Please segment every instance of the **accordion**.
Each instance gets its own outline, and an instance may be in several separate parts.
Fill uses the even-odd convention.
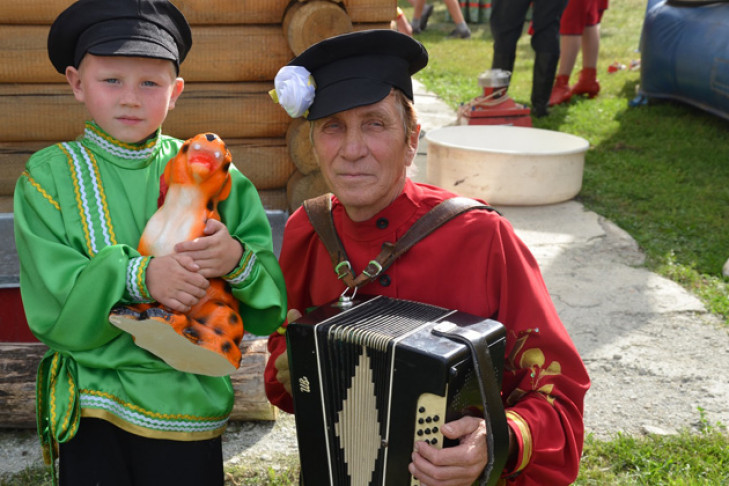
[[[421,303],[385,297],[358,296],[350,306],[334,303],[320,307],[288,326],[287,338],[302,482],[306,486],[402,486],[420,484],[407,470],[415,442],[425,441],[438,447],[450,447],[458,442],[445,439],[439,430],[443,423],[477,411],[486,418],[488,433],[489,460],[480,484],[495,485],[506,462],[508,450],[508,430],[500,394],[506,336],[504,327],[496,321]]]

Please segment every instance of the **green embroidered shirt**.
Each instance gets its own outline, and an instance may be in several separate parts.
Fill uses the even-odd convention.
[[[50,348],[39,369],[38,392],[39,432],[45,444],[69,440],[75,433],[80,416],[101,417],[137,435],[178,440],[201,440],[222,434],[233,405],[233,390],[229,378],[194,375],[176,371],[153,355],[135,345],[130,336],[108,323],[109,310],[117,303],[137,303],[151,300],[144,283],[148,259],[135,250],[146,222],[157,209],[161,175],[168,160],[175,155],[182,141],[160,134],[143,145],[130,145],[115,140],[90,121],[79,141],[61,143],[39,151],[30,158],[16,186],[14,203],[16,243],[21,266],[21,293],[31,331]],[[225,277],[241,305],[240,312],[247,332],[265,336],[276,330],[286,315],[285,285],[272,246],[271,229],[254,185],[238,171],[231,167],[232,189],[229,197],[219,205],[220,214],[231,235],[245,245],[240,265]]]

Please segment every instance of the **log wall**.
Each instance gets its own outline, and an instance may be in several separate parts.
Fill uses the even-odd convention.
[[[186,16],[192,27],[193,46],[179,73],[186,82],[184,92],[162,128],[166,134],[185,139],[203,131],[215,131],[228,143],[236,166],[256,185],[265,208],[293,211],[304,199],[323,193],[326,189],[312,156],[308,136],[308,123],[290,119],[280,106],[272,102],[268,94],[278,69],[311,44],[327,37],[353,30],[389,27],[396,14],[396,0],[172,0]],[[71,4],[71,0],[24,0],[0,3],[0,213],[12,212],[12,195],[16,181],[30,155],[41,148],[63,141],[75,139],[81,132],[86,115],[84,108],[74,98],[63,75],[56,73],[47,56],[46,45],[50,25],[59,13]],[[37,343],[0,343],[0,427],[34,426],[34,384],[36,367],[46,347]],[[232,377],[236,396],[233,420],[270,420],[275,418],[275,410],[264,397],[262,376],[267,356],[265,341],[243,340],[243,365]]]
[[[311,44],[330,36],[353,30],[389,27],[396,14],[396,0],[174,0],[192,26],[193,46],[179,73],[186,81],[185,90],[175,109],[171,111],[163,127],[165,133],[185,140],[202,131],[215,131],[232,146],[235,165],[247,175],[261,192],[262,199],[267,208],[292,210],[297,206],[286,187],[297,169],[288,151],[282,150],[291,121],[282,109],[271,101],[268,92],[273,86],[273,79],[278,69]],[[46,49],[48,30],[55,17],[70,4],[70,0],[27,0],[0,3],[0,155],[0,211],[10,210],[13,182],[20,175],[25,160],[36,148],[78,137],[87,116],[83,107],[75,100],[62,75],[56,72],[48,59]]]

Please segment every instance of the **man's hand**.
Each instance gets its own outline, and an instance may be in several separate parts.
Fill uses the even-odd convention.
[[[276,378],[284,387],[287,392],[292,396],[291,380],[288,357],[288,353],[284,352],[275,359],[274,366],[277,371]],[[287,322],[291,322],[298,319],[303,315],[296,309],[290,309],[287,314]]]
[[[161,304],[174,311],[185,313],[204,296],[209,285],[208,280],[198,273],[199,268],[191,258],[177,254],[172,254],[164,256],[152,258],[147,268],[146,275],[146,282],[148,290],[152,298]]]
[[[179,243],[175,246],[175,251],[192,259],[199,268],[199,273],[206,278],[214,278],[223,276],[232,271],[238,264],[243,254],[243,249],[240,243],[231,237],[226,226],[220,221],[213,219],[208,219],[204,230],[205,236],[196,238],[192,240]]]
[[[438,449],[424,442],[417,442],[412,457],[412,462],[409,466],[410,473],[419,480],[422,486],[469,486],[476,481],[486,466],[488,459],[488,452],[486,440],[486,424],[483,418],[467,416],[445,424],[441,428],[443,435],[450,439],[459,439],[459,445],[442,449]]]

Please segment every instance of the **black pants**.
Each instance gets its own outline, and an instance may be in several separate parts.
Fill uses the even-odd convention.
[[[560,20],[568,0],[493,0],[490,21],[491,30],[494,41],[494,51],[512,54],[516,52],[517,43],[525,27],[525,20],[529,5],[533,1],[532,19],[534,31],[531,41],[531,46],[535,52],[553,53],[558,55],[560,51],[559,36]]]
[[[126,432],[103,420],[90,418],[82,418],[78,433],[71,441],[60,445],[59,460],[59,486],[223,486],[224,480],[221,438],[188,442],[145,438]]]

